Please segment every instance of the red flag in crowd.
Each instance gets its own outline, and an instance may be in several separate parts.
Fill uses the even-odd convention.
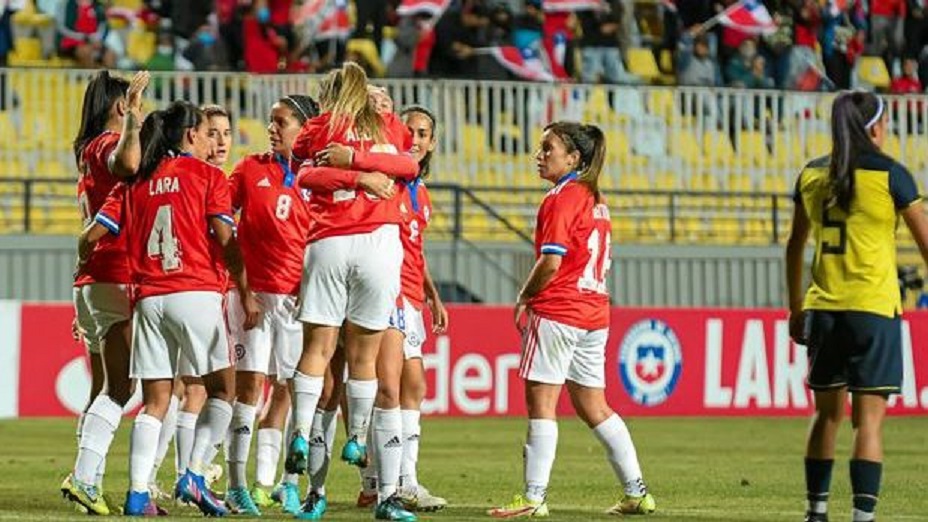
[[[568,12],[590,10],[598,10],[605,9],[607,4],[602,0],[543,0],[543,10],[546,12]]]
[[[443,13],[451,5],[451,0],[403,0],[396,11],[398,16],[410,16],[423,14],[436,18],[440,17]]]
[[[502,66],[520,78],[532,81],[543,81],[547,82],[554,81],[554,76],[540,57],[537,52],[530,48],[520,49],[514,46],[502,46],[478,49],[477,52],[486,52],[492,55],[498,62]]]
[[[776,30],[776,25],[766,7],[757,0],[742,0],[734,4],[718,15],[718,21],[723,25],[750,34],[773,34]]]

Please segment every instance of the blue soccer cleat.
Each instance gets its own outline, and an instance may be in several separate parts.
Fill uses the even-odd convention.
[[[312,490],[307,496],[305,501],[302,506],[301,511],[297,516],[297,518],[305,520],[321,520],[327,509],[327,500],[324,495],[320,495],[316,492]]]
[[[375,520],[386,520],[404,522],[414,522],[418,519],[415,514],[405,509],[401,500],[398,495],[395,494],[378,504],[374,513]]]
[[[262,516],[250,493],[246,487],[237,487],[235,488],[230,488],[227,493],[225,499],[226,508],[233,514],[238,514],[256,516]]]
[[[123,509],[123,515],[128,516],[167,516],[169,513],[156,505],[152,500],[149,492],[128,491]]]
[[[299,490],[297,485],[289,482],[284,482],[277,485],[271,493],[271,498],[282,506],[282,511],[294,515],[298,515],[301,511],[301,506]]]
[[[352,436],[345,444],[342,450],[341,459],[350,465],[356,466],[360,468],[366,468],[368,465],[368,456],[366,450],[366,446],[359,443],[356,436]]]
[[[178,481],[175,490],[175,497],[183,501],[194,504],[198,507],[203,514],[207,516],[224,516],[228,514],[228,510],[223,505],[206,486],[204,477],[194,473],[188,469],[184,475]]]
[[[305,474],[308,466],[309,445],[307,440],[301,431],[296,431],[293,436],[290,442],[285,463],[285,469],[287,473],[300,474]]]

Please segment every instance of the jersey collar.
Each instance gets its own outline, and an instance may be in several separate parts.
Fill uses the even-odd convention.
[[[405,182],[410,194],[410,198],[412,207],[415,213],[419,211],[418,192],[418,188],[422,181],[421,175],[417,177],[410,181]]]
[[[556,183],[556,187],[559,187],[573,180],[577,179],[578,175],[576,171],[573,171],[561,177]]]
[[[282,169],[284,173],[284,187],[289,188],[293,186],[295,181],[295,176],[290,166],[290,162],[281,155],[275,153],[274,155],[275,161],[279,164]]]

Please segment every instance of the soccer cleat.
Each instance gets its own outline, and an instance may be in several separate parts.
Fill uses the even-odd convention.
[[[88,514],[99,515],[110,515],[110,510],[101,492],[99,492],[95,485],[80,482],[70,474],[61,484],[61,490],[63,497],[77,504],[85,509]]]
[[[224,516],[229,513],[224,506],[206,486],[204,477],[194,473],[188,469],[184,475],[179,479],[175,489],[175,497],[179,499],[196,505],[205,516]]]
[[[379,503],[376,508],[374,514],[374,518],[378,520],[385,520],[405,522],[415,522],[417,519],[416,515],[404,508],[403,504],[398,495],[395,494],[387,499]]]
[[[827,513],[814,513],[810,511],[807,511],[804,520],[806,522],[828,522],[828,517]]]
[[[287,473],[300,474],[305,474],[307,469],[308,463],[309,445],[307,440],[301,431],[295,431],[289,445],[287,455],[285,461],[285,469]]]
[[[362,490],[359,493],[356,503],[357,508],[368,508],[375,505],[378,499],[378,495],[376,491],[369,492]]]
[[[327,498],[323,495],[319,495],[316,491],[311,491],[307,496],[301,508],[300,512],[297,516],[298,519],[309,520],[321,520],[327,509]]]
[[[633,496],[625,494],[621,500],[607,511],[608,514],[618,515],[641,514],[648,514],[653,513],[656,509],[656,503],[654,498],[651,494],[647,493],[642,496]]]
[[[154,482],[149,484],[149,491],[152,501],[156,502],[159,501],[169,501],[172,497],[170,494],[162,489],[160,483]]]
[[[366,449],[366,445],[359,444],[356,437],[351,437],[345,444],[341,453],[341,459],[350,465],[356,466],[360,468],[366,468],[368,465],[368,457]]]
[[[500,507],[489,510],[487,514],[495,518],[535,517],[547,517],[549,512],[545,501],[533,502],[526,499],[521,495],[516,495],[511,503]]]
[[[292,483],[285,482],[277,485],[271,493],[271,499],[282,505],[282,511],[294,515],[298,515],[301,510],[301,504],[298,486]]]
[[[258,508],[266,508],[274,506],[277,502],[270,495],[265,488],[255,483],[251,491],[251,497]]]
[[[167,511],[157,506],[150,496],[149,492],[143,492],[129,491],[126,496],[126,500],[123,509],[124,516],[143,516],[147,517],[158,516],[168,516]]]
[[[398,494],[405,507],[409,510],[414,511],[429,512],[438,511],[447,506],[447,502],[444,498],[432,495],[425,487],[418,485],[407,489],[402,487],[398,490]]]
[[[257,516],[261,516],[261,513],[252,498],[250,493],[246,487],[237,487],[235,488],[230,488],[226,494],[225,503],[230,513]]]

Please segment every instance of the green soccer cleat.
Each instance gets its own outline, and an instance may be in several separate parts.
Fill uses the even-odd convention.
[[[521,495],[516,495],[511,503],[497,508],[492,509],[487,512],[491,517],[498,518],[533,517],[548,517],[549,513],[547,505],[545,501],[533,502],[526,499]]]
[[[607,511],[608,514],[619,515],[650,514],[656,510],[656,503],[654,497],[647,492],[644,496],[638,496],[624,495],[622,499]]]
[[[260,508],[265,508],[272,507],[277,503],[266,489],[256,483],[251,490],[251,496],[256,506]]]
[[[61,490],[63,497],[77,504],[85,509],[88,514],[105,516],[110,514],[110,510],[103,496],[93,484],[85,484],[75,479],[70,474],[61,484]]]

